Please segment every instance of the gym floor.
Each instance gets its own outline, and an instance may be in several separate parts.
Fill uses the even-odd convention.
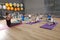
[[[47,22],[43,21],[39,23],[31,25],[27,24],[23,24],[12,27],[8,29],[2,30],[0,30],[0,40],[60,40],[60,18],[55,18],[55,19],[58,23],[56,27],[52,30],[44,29],[39,27],[46,23]],[[6,24],[5,20],[0,20],[0,23],[6,25]]]

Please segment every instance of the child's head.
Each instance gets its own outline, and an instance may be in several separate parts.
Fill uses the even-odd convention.
[[[7,13],[6,11],[6,16],[9,15],[8,11]]]

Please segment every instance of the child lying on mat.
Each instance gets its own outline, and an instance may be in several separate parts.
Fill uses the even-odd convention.
[[[31,18],[29,22],[36,22],[40,20],[38,16],[32,19]]]
[[[54,25],[55,24],[55,20],[52,18],[50,19],[48,24],[50,25]]]

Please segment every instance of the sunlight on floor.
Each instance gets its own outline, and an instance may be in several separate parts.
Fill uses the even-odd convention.
[[[0,24],[0,28],[1,28],[7,25],[1,24]]]
[[[7,30],[4,30],[0,31],[0,40],[4,39],[7,35]]]

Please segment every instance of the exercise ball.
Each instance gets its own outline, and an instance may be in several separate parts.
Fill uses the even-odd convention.
[[[20,3],[15,4],[17,5],[17,7],[21,6],[18,4]]]
[[[7,10],[11,10],[11,8],[9,7],[7,7]]]
[[[23,8],[20,9],[23,10]]]
[[[7,6],[3,5],[3,9],[6,9],[6,7]]]
[[[23,7],[23,4],[21,2],[20,6]]]
[[[12,3],[9,3],[9,6],[12,7]]]
[[[18,11],[20,11],[20,8],[17,8]]]
[[[0,5],[0,9],[2,9],[2,5]]]
[[[17,11],[17,8],[13,9],[16,11]]]
[[[14,10],[13,6],[12,8],[11,6],[11,10]]]
[[[9,3],[5,3],[6,6],[9,6]]]
[[[17,5],[18,4],[14,3],[13,6],[16,7]]]

